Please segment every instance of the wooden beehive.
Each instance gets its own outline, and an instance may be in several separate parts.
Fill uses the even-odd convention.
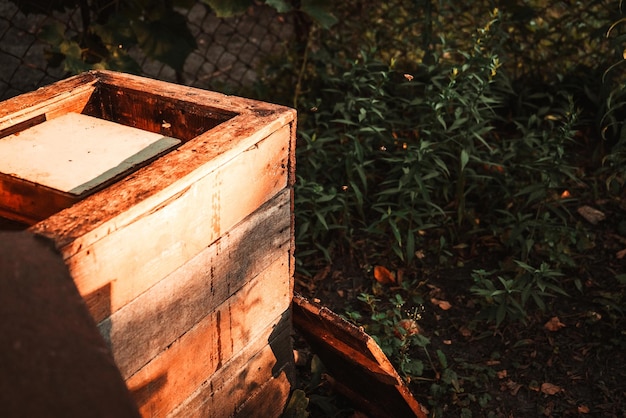
[[[107,71],[89,72],[9,100],[0,105],[0,143],[38,137],[31,134],[69,117],[74,130],[80,130],[79,119],[123,126],[127,136],[133,127],[149,136],[144,145],[130,149],[101,170],[78,180],[71,169],[63,168],[73,184],[46,183],[47,175],[12,168],[3,171],[0,157],[0,217],[0,228],[15,228],[15,222],[27,223],[30,231],[52,240],[60,251],[74,281],[114,355],[115,361],[143,416],[277,416],[282,412],[292,381],[291,321],[289,307],[293,290],[293,204],[295,111],[284,107]],[[96,148],[81,145],[85,154]]]

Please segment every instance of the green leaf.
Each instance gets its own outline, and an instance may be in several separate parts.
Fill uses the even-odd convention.
[[[325,29],[329,29],[338,22],[337,18],[330,13],[331,6],[331,2],[327,0],[302,0],[300,10],[312,18]]]
[[[177,71],[181,71],[188,56],[196,47],[195,39],[187,27],[186,20],[184,16],[176,12],[171,11],[169,15],[149,22],[133,21],[133,29],[136,35],[140,47],[146,55],[153,59],[161,61],[170,66]]]
[[[443,368],[447,368],[448,366],[447,358],[446,357],[444,353],[439,348],[436,352],[438,359],[440,363]]]
[[[502,304],[500,304],[497,309],[496,314],[496,326],[498,326],[502,323],[505,318],[506,314],[506,305]]]
[[[460,157],[461,163],[461,171],[463,171],[469,160],[469,155],[465,149],[464,149],[462,150],[461,151]]]
[[[136,44],[137,42],[136,36],[131,27],[131,23],[128,18],[122,14],[118,14],[110,17],[105,24],[93,24],[92,29],[93,33],[99,36],[104,45],[114,47],[122,47],[127,49],[131,46]]]
[[[78,43],[71,41],[63,41],[59,47],[59,51],[65,56],[65,60],[63,62],[64,70],[73,74],[78,74],[85,71],[91,69],[91,66],[84,62],[82,58],[82,50],[78,44]]]
[[[52,45],[58,47],[64,39],[65,25],[58,21],[54,21],[49,24],[44,25],[38,35],[39,39]]]
[[[293,8],[289,2],[284,0],[266,0],[266,4],[274,8],[277,12],[281,13],[285,13],[291,11]]]
[[[293,390],[293,392],[286,407],[284,412],[283,417],[288,418],[305,418],[309,416],[307,409],[309,402],[309,400],[304,391],[300,389]]]
[[[253,4],[253,0],[200,0],[205,4],[209,5],[214,12],[215,12],[216,16],[221,18],[226,17],[230,17],[238,15],[243,13]]]

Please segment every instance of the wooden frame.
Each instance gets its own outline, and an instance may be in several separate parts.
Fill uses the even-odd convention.
[[[293,287],[293,204],[292,187],[294,180],[295,111],[284,107],[107,71],[95,71],[79,75],[4,102],[0,108],[0,138],[70,112],[81,113],[182,140],[181,146],[66,208],[34,221],[29,213],[17,214],[16,218],[31,223],[30,232],[49,238],[59,249],[77,287],[105,339],[109,341],[113,355],[144,416],[164,416],[176,410],[178,416],[185,415],[185,403],[201,409],[198,393],[218,397],[210,377],[229,365],[232,379],[220,380],[224,390],[235,390],[227,384],[241,384],[235,377],[255,355],[266,359],[270,374],[248,377],[248,385],[265,387],[284,401],[292,377],[292,360],[284,357],[285,347],[290,347],[290,304]],[[167,360],[174,348],[195,356],[201,351],[211,357],[204,371],[183,385],[175,377],[190,372],[182,359]],[[225,416],[235,415],[249,400],[242,394],[239,400],[223,405]],[[203,339],[226,335],[234,340],[207,348]],[[267,307],[255,302],[270,297]],[[0,200],[7,199],[7,190],[0,192]],[[277,356],[261,355],[267,348]],[[162,332],[164,322],[173,326]],[[255,339],[267,338],[262,346]],[[196,342],[192,332],[201,332]],[[236,357],[243,352],[250,358]],[[207,326],[207,331],[192,331]]]

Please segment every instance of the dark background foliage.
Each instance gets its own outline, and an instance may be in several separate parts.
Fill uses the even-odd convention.
[[[625,306],[626,212],[626,88],[626,17],[619,1],[489,0],[461,3],[452,1],[398,0],[383,3],[273,0],[225,2],[216,0],[54,1],[23,0],[2,6],[10,18],[0,20],[0,51],[8,64],[0,69],[0,83],[7,97],[67,75],[96,67],[133,72],[294,106],[299,112],[296,191],[297,290],[326,304],[364,328],[377,340],[420,400],[436,416],[539,416],[623,416],[625,330],[623,324]],[[335,400],[322,379],[323,366],[314,358],[298,393],[310,406],[286,411],[293,416],[349,416],[352,407]],[[28,83],[22,83],[25,74],[35,74]]]

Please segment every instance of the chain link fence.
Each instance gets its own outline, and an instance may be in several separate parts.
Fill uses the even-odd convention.
[[[196,41],[197,47],[187,58],[182,72],[178,72],[161,62],[148,58],[137,48],[130,51],[130,55],[140,64],[143,75],[162,80],[175,82],[201,88],[235,92],[252,85],[257,79],[257,69],[269,58],[283,55],[295,33],[293,19],[289,14],[279,14],[272,8],[265,6],[253,6],[244,15],[228,18],[218,18],[205,4],[197,3],[188,10],[178,10],[186,16],[188,27]],[[0,0],[0,101],[32,90],[69,76],[62,68],[51,65],[48,59],[49,45],[39,39],[38,34],[44,26],[55,20],[67,26],[80,27],[80,10],[67,10],[63,13],[52,11],[40,14],[30,13],[26,15],[20,11],[16,5],[6,0]]]

